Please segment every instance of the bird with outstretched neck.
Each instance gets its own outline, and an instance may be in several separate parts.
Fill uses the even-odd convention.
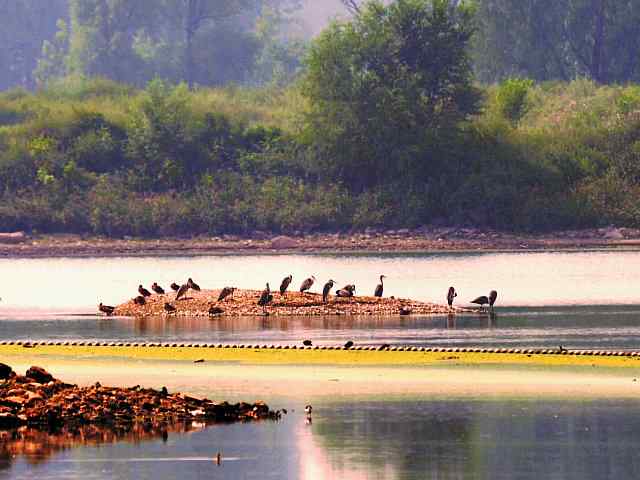
[[[376,297],[382,297],[383,293],[384,286],[383,283],[383,279],[387,277],[384,275],[380,275],[380,284],[378,284],[375,290],[374,295]]]

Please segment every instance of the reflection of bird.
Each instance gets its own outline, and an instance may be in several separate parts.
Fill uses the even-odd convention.
[[[167,302],[165,302],[164,305],[164,310],[168,313],[175,313],[177,309],[176,308],[176,307]]]
[[[306,339],[302,342],[304,346],[312,346],[312,341],[308,339]]]
[[[354,342],[350,340],[346,342],[344,346],[345,349],[349,349],[353,347],[354,346]]]
[[[200,286],[194,282],[190,277],[187,282],[188,287],[194,290],[199,291],[201,290]]]
[[[492,290],[489,295],[489,303],[491,310],[493,310],[494,304],[497,298],[497,291],[493,290]]]
[[[188,282],[187,284],[183,284],[178,290],[175,299],[178,300],[185,295],[189,289],[190,288]]]
[[[134,298],[134,303],[137,305],[145,305],[146,303],[145,297],[141,295]]]
[[[323,302],[325,303],[327,302],[327,298],[329,294],[335,283],[333,280],[329,280],[324,286],[323,291]]]
[[[374,295],[376,297],[382,297],[383,293],[384,286],[383,283],[383,278],[387,278],[386,277],[385,275],[380,275],[380,284],[378,284],[375,290]]]
[[[141,285],[139,285],[138,290],[139,294],[144,297],[148,297],[151,296],[151,293]]]
[[[280,295],[284,295],[289,286],[292,281],[292,275],[288,275],[290,276],[284,278],[281,283],[280,288]]]
[[[100,303],[98,307],[99,311],[106,314],[108,316],[112,315],[116,307],[105,305],[102,303]]]
[[[454,287],[450,287],[447,294],[447,302],[449,307],[452,308],[452,306],[454,299],[457,295],[457,294]]]
[[[180,287],[177,283],[173,282],[170,286],[172,290],[173,290],[177,292],[180,288]]]
[[[154,292],[158,294],[164,294],[165,292],[163,288],[159,286],[156,282],[154,282],[151,287]]]
[[[315,281],[315,276],[312,276],[304,280],[300,287],[300,292],[303,293],[309,290]]]
[[[263,312],[267,313],[266,312],[266,306],[273,300],[273,296],[270,292],[270,288],[268,283],[267,283],[265,288],[262,293],[258,301],[258,305],[263,307]]]
[[[219,302],[223,300],[225,298],[230,295],[233,296],[233,294],[236,289],[235,287],[224,287],[220,293],[217,301]]]

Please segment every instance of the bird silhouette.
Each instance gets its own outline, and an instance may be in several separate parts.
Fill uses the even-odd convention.
[[[312,346],[312,341],[308,339],[306,339],[302,342],[304,346]]]
[[[273,299],[273,295],[271,294],[269,284],[267,283],[265,288],[262,293],[258,301],[258,305],[263,307],[263,311],[266,315],[266,307]]]
[[[223,300],[228,296],[233,296],[233,294],[236,289],[235,287],[224,287],[220,293],[217,301],[219,302]]]
[[[327,301],[328,296],[335,283],[333,280],[329,280],[324,286],[323,291],[323,302],[326,303]]]
[[[453,303],[454,299],[457,295],[457,294],[454,287],[449,287],[449,289],[447,295],[447,302],[449,307],[452,308]]]
[[[316,279],[314,275],[304,280],[300,287],[300,292],[303,293],[309,291]]]
[[[151,295],[151,293],[145,288],[141,285],[140,284],[138,288],[138,292],[141,296],[146,297],[152,296]]]
[[[188,283],[181,285],[177,292],[175,300],[178,300],[184,296],[190,288]]]
[[[292,275],[289,275],[282,280],[280,287],[280,294],[283,296],[286,292],[288,288],[292,281]]]
[[[383,283],[383,279],[387,277],[384,275],[380,275],[380,284],[378,284],[375,290],[374,295],[376,297],[382,297],[383,293],[384,286]]]
[[[201,291],[201,289],[199,285],[194,282],[190,277],[187,282],[188,287],[196,291]]]
[[[177,311],[176,307],[167,302],[165,302],[163,307],[166,313],[167,312],[169,314],[174,313]]]
[[[354,342],[350,340],[346,342],[344,346],[345,349],[349,349],[353,347],[354,346]]]
[[[103,313],[104,313],[108,316],[112,315],[116,307],[105,305],[102,303],[101,302],[98,306],[98,310]]]
[[[176,291],[176,292],[180,289],[180,285],[176,284],[178,283],[173,282],[170,286],[172,290]]]
[[[134,303],[137,305],[145,305],[146,303],[145,297],[141,295],[138,296],[134,298]]]
[[[154,292],[158,294],[164,294],[165,292],[165,290],[161,287],[155,282],[154,282],[151,287]]]

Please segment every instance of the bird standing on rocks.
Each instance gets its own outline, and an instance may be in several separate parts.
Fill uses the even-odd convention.
[[[292,281],[292,275],[289,275],[282,280],[280,287],[280,292],[281,296],[284,296],[288,288]]]
[[[323,291],[323,302],[326,303],[327,301],[328,296],[335,283],[333,280],[329,280],[324,286]]]
[[[447,295],[447,301],[449,308],[452,308],[453,303],[454,299],[457,295],[457,294],[454,287],[452,286],[451,288],[450,286]]]
[[[146,304],[146,301],[144,296],[140,295],[134,298],[134,303],[141,306]]]
[[[312,341],[308,339],[304,340],[302,341],[304,342],[302,342],[304,346],[312,346]]]
[[[225,312],[224,311],[222,308],[215,306],[211,306],[208,311],[209,316],[219,315]]]
[[[345,286],[341,289],[336,292],[336,296],[339,297],[353,297],[355,293],[355,286],[354,284],[350,284]]]
[[[155,282],[154,282],[151,287],[154,292],[158,294],[164,294],[165,292],[165,290],[161,287]]]
[[[231,295],[233,298],[233,294],[236,289],[235,287],[224,287],[220,293],[217,301],[219,302],[223,300],[228,296]]]
[[[384,286],[383,283],[383,279],[387,277],[384,275],[380,275],[380,284],[378,284],[375,290],[374,295],[376,297],[382,297],[383,293]]]
[[[140,284],[138,288],[138,292],[141,296],[146,297],[152,296],[151,295],[151,293],[145,288],[141,285]]]
[[[169,314],[174,313],[177,311],[176,307],[167,302],[164,303],[164,308],[165,312]]]
[[[268,283],[267,283],[265,288],[262,293],[258,301],[258,305],[263,307],[263,311],[266,315],[266,306],[273,300],[273,296],[270,292],[270,288]]]
[[[349,349],[350,349],[354,346],[354,342],[350,340],[345,343],[344,348],[348,350]]]
[[[201,291],[201,289],[199,285],[194,282],[190,277],[187,282],[188,287],[192,289],[197,291]]]
[[[184,284],[178,289],[175,300],[177,301],[178,300],[186,294],[190,287],[188,283],[187,283],[185,284]]]
[[[108,316],[112,315],[116,307],[105,305],[102,303],[100,303],[98,307],[98,310],[103,313],[104,313]]]
[[[173,282],[170,286],[172,290],[176,291],[176,292],[180,289],[180,285],[176,284],[178,283]]]
[[[300,292],[303,293],[307,292],[312,286],[316,280],[315,276],[312,276],[304,280],[300,287]]]

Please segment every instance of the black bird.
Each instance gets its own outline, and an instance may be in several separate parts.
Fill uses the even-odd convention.
[[[311,415],[313,409],[311,405],[306,405],[304,409],[304,410],[307,415]]]
[[[173,290],[177,292],[180,288],[180,287],[177,283],[173,282],[170,286],[172,290]]]
[[[161,287],[155,282],[154,282],[151,287],[154,292],[158,294],[164,294],[165,292],[165,290]]]
[[[116,307],[105,305],[102,303],[100,303],[98,307],[99,311],[106,314],[108,316],[112,315]]]
[[[208,311],[208,313],[210,316],[217,315],[224,313],[224,311],[222,308],[215,306],[211,306]]]
[[[304,346],[312,346],[312,341],[307,339],[302,342]]]
[[[563,345],[559,345],[559,352],[566,352],[567,350]]]
[[[353,297],[355,293],[355,286],[354,284],[350,284],[345,286],[341,289],[336,292],[336,296],[339,297]]]
[[[134,303],[137,305],[145,305],[146,303],[145,297],[141,295],[134,298]]]
[[[273,295],[271,294],[269,284],[267,283],[265,288],[262,293],[261,296],[258,301],[258,305],[263,307],[263,312],[266,313],[266,307],[273,299]]]
[[[489,303],[491,310],[493,310],[494,304],[497,298],[497,291],[493,290],[492,290],[489,295]]]
[[[328,296],[335,283],[333,280],[329,280],[324,286],[323,291],[323,302],[326,303],[327,301]]]
[[[404,316],[411,315],[412,311],[412,308],[407,306],[404,306],[400,308],[400,310],[399,314],[402,316]]]
[[[144,297],[148,297],[151,296],[151,293],[141,285],[139,285],[138,290],[139,294]]]
[[[457,294],[454,287],[450,287],[447,294],[447,302],[449,307],[452,308],[453,302],[455,297],[457,297]]]
[[[187,282],[188,287],[194,290],[199,291],[201,290],[200,286],[194,282],[193,281],[190,277]]]
[[[375,290],[374,295],[376,297],[382,297],[383,293],[383,287],[384,289],[383,282],[383,278],[387,278],[386,277],[385,275],[380,275],[380,284],[378,284]]]
[[[280,287],[280,295],[284,295],[289,286],[292,281],[292,275],[289,275],[282,280]]]
[[[378,348],[378,350],[385,350],[390,348],[390,345],[385,343],[385,344],[380,345]]]
[[[316,279],[315,276],[312,276],[303,281],[303,282],[300,287],[300,292],[303,293],[309,290],[314,283]]]
[[[354,346],[354,342],[350,340],[346,342],[344,346],[345,349],[349,349],[353,347]]]
[[[489,298],[486,296],[480,296],[470,302],[471,303],[480,305],[481,308],[484,308],[484,305],[489,303]]]
[[[233,294],[236,289],[235,287],[224,287],[220,293],[217,301],[219,302],[223,300],[225,298],[230,295],[233,296]]]
[[[175,299],[178,300],[186,294],[190,287],[188,283],[182,285],[177,292],[176,297]]]
[[[168,314],[175,313],[177,309],[176,308],[176,307],[167,302],[165,302],[164,305],[164,309]]]

